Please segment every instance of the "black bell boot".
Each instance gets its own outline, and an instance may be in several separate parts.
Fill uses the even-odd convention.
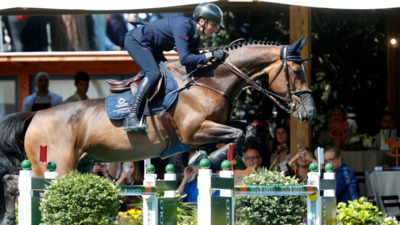
[[[227,159],[228,154],[229,144],[226,144],[226,145],[216,150],[209,155],[208,158],[210,162],[210,164],[217,168],[220,168],[222,162]]]
[[[137,92],[135,96],[135,101],[131,112],[125,119],[123,123],[122,129],[128,132],[129,131],[145,131],[148,127],[148,126],[144,121],[139,119],[140,115],[140,113],[143,109],[151,89],[151,84],[148,78],[144,77],[138,88]]]

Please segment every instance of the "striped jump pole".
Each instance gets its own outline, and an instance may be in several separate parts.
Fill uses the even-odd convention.
[[[335,215],[336,217],[336,203],[335,190],[336,184],[334,178],[334,174],[330,168],[331,164],[325,167],[326,172],[323,180],[319,179],[318,165],[314,163],[310,168],[311,171],[308,175],[308,181],[307,185],[234,185],[234,175],[230,168],[230,162],[225,160],[221,166],[223,170],[218,177],[212,177],[212,173],[209,167],[209,163],[207,159],[203,159],[200,163],[200,168],[198,178],[198,187],[199,191],[198,200],[198,224],[207,225],[228,225],[235,224],[234,213],[234,199],[233,194],[241,196],[276,196],[303,195],[307,195],[307,224],[311,225],[330,224],[336,224]],[[216,196],[212,196],[212,190],[220,189],[220,197]]]

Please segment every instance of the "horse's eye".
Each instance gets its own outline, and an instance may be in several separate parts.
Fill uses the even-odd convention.
[[[296,76],[300,76],[302,72],[302,70],[300,69],[296,70],[293,70],[293,72]]]

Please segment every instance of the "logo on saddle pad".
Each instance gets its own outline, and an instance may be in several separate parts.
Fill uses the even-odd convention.
[[[132,105],[131,107],[127,101],[126,103],[126,99],[122,97],[120,98],[119,98],[117,102],[119,103],[117,105],[116,103],[114,110],[112,111],[118,114],[127,113],[129,113],[131,111]]]

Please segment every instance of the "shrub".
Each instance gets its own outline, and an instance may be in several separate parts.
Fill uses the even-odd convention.
[[[338,208],[337,213],[336,219],[338,225],[348,225],[346,224],[355,225],[374,225],[381,224],[385,218],[378,216],[382,214],[376,206],[369,202],[363,202],[364,197],[361,197],[357,200],[349,201],[347,206],[346,203],[340,202],[337,207]]]
[[[40,204],[40,210],[42,214],[42,221],[46,224],[67,224],[71,225],[84,224],[108,225],[114,223],[121,201],[118,189],[111,183],[102,177],[91,174],[81,174],[76,171],[74,171],[59,179],[53,180],[50,185],[46,187],[43,197]]]
[[[238,218],[243,224],[300,224],[305,219],[307,214],[306,197],[302,196],[237,196],[235,199],[235,206]],[[260,168],[257,172],[253,172],[243,180],[242,185],[298,185],[300,181],[294,177],[288,177],[276,171],[270,171],[264,168]]]

